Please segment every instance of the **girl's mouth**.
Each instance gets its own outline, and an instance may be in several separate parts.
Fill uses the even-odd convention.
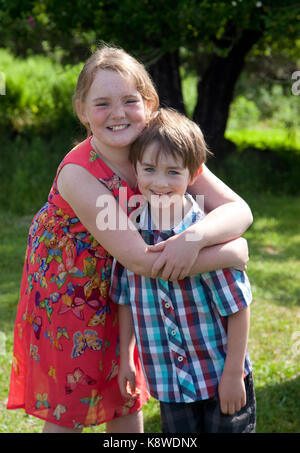
[[[128,128],[129,126],[129,124],[124,124],[120,125],[108,126],[107,128],[112,131],[120,131]]]

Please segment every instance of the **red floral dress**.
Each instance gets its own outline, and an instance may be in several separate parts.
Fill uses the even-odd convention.
[[[119,187],[126,187],[128,198],[135,193],[94,153],[89,138],[69,152],[60,165],[46,204],[36,215],[30,227],[14,333],[14,349],[8,405],[8,409],[24,408],[27,413],[59,425],[75,428],[99,424],[139,410],[149,397],[138,357],[136,352],[137,386],[136,398],[124,402],[119,391],[117,379],[119,359],[119,347],[117,306],[110,301],[108,295],[110,281],[112,258],[87,231],[68,204],[60,195],[57,188],[57,176],[62,167],[69,163],[75,163],[86,169],[109,188],[118,200]]]

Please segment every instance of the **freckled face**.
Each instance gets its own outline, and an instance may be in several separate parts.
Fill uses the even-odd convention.
[[[137,138],[145,126],[147,111],[142,96],[130,79],[124,77],[115,71],[102,69],[97,72],[87,95],[82,111],[82,119],[89,124],[91,129],[97,146],[100,151],[113,148],[128,148],[131,143]]]

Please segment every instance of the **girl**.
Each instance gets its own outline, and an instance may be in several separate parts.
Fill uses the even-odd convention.
[[[203,166],[202,173],[190,189],[192,195],[203,194],[205,198],[205,209],[209,212],[205,219],[187,232],[194,235],[194,241],[186,241],[186,232],[169,240],[149,253],[145,243],[124,212],[118,205],[119,189],[125,189],[128,199],[137,192],[134,170],[128,159],[129,147],[141,132],[150,116],[158,107],[158,96],[145,68],[123,50],[104,45],[89,58],[79,77],[74,98],[74,104],[78,117],[88,130],[88,138],[68,153],[59,166],[47,202],[35,216],[30,228],[15,327],[14,350],[8,409],[24,408],[27,413],[45,420],[44,432],[80,432],[84,426],[106,423],[106,432],[143,432],[143,425],[141,408],[149,398],[138,358],[135,353],[136,387],[131,399],[124,401],[121,396],[117,380],[119,351],[117,309],[108,299],[112,256],[133,272],[173,280],[187,276],[192,265],[199,273],[229,266],[244,267],[247,260],[247,246],[243,239],[227,242],[242,234],[253,220],[248,205]],[[115,216],[116,225],[128,225],[122,231],[105,220],[103,200]]]

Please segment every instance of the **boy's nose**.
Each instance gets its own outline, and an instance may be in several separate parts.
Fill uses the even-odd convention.
[[[155,186],[157,190],[157,191],[162,190],[162,191],[166,189],[169,185],[167,179],[162,177],[158,177],[156,181],[155,182]]]

